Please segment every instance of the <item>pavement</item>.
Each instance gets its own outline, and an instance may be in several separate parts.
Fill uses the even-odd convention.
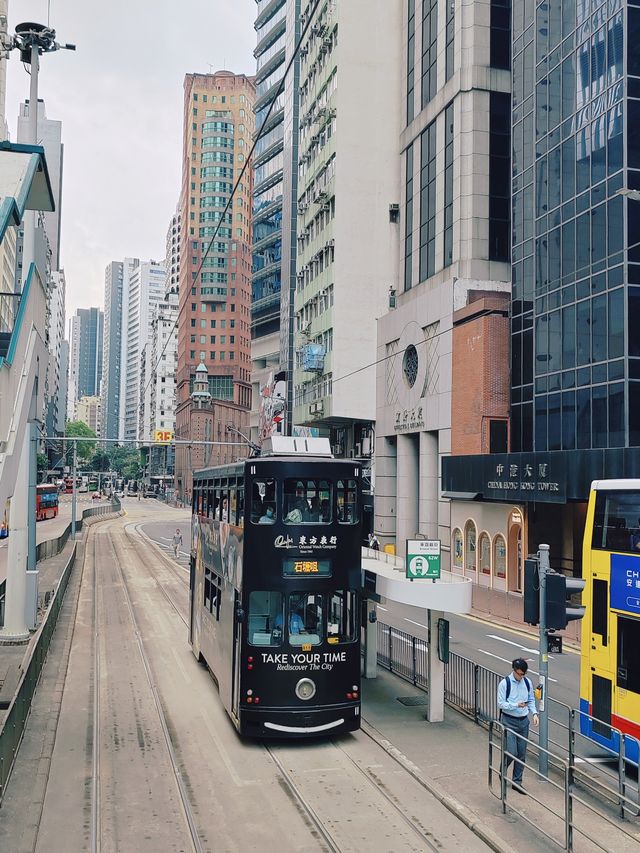
[[[488,750],[488,731],[454,709],[446,707],[444,721],[439,723],[426,722],[426,695],[407,682],[379,667],[376,679],[363,680],[363,732],[375,740],[403,767],[493,850],[506,853],[530,853],[558,848],[549,839],[554,838],[564,845],[564,825],[543,803],[562,815],[564,808],[562,791],[549,782],[540,781],[532,767],[525,771],[525,784],[529,795],[524,797],[508,788],[506,811],[498,797],[499,785],[497,773],[492,774],[492,789],[489,785]],[[624,822],[627,832],[635,833],[635,838],[629,838],[619,831],[619,823],[612,812],[607,814],[610,823],[577,803],[575,811],[577,825],[583,833],[599,840],[598,848],[575,829],[574,850],[586,853],[598,849],[626,852],[640,849],[640,824],[629,821]],[[71,554],[74,544],[69,541],[61,554],[38,564],[41,592],[53,589]],[[12,668],[19,668],[27,646],[0,646],[0,683],[6,679]],[[47,689],[47,663],[39,689]],[[113,516],[99,516],[90,521],[96,522]],[[428,815],[419,816],[423,822],[428,821]],[[506,623],[515,628],[513,620],[509,619]],[[5,712],[0,709],[0,725]]]

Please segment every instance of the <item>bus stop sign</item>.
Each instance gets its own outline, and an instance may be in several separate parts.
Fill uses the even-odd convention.
[[[406,567],[406,577],[410,579],[430,579],[434,580],[440,578],[441,570],[441,540],[428,540],[407,540]]]

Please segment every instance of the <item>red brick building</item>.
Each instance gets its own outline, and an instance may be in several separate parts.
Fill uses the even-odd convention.
[[[251,401],[250,369],[251,235],[252,168],[247,161],[253,137],[255,88],[253,78],[221,70],[213,74],[187,74],[184,83],[183,166],[180,211],[182,225],[179,298],[176,439],[226,442],[228,424],[244,432],[248,430]],[[176,454],[176,489],[183,498],[191,493],[191,472],[199,467],[233,461],[241,452],[239,447],[212,445],[210,454],[178,446]],[[196,368],[202,362],[207,368],[211,401],[198,409],[192,398]],[[227,210],[236,182],[238,187]]]

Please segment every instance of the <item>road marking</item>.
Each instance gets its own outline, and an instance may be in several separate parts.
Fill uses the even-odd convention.
[[[412,624],[423,628],[428,629],[428,626],[421,623],[419,623],[405,617],[404,620]]]
[[[487,637],[504,642],[508,644],[519,648],[526,652],[536,655],[539,655],[539,649],[533,649],[526,647],[519,643],[512,641],[506,639],[498,635],[489,634]],[[549,655],[549,659],[552,660],[554,659],[552,655]]]
[[[387,608],[383,607],[379,604],[378,603],[377,609],[382,611],[387,612]]]
[[[509,664],[513,663],[509,660],[482,649],[478,649],[479,652],[488,656],[499,660]],[[527,671],[528,674],[539,675],[539,673],[533,669],[529,668]],[[548,680],[551,682],[558,683],[557,679],[554,679],[548,676]]]
[[[617,761],[617,758],[615,756],[607,757],[600,757],[582,758],[575,756],[574,759],[576,763],[603,764]]]

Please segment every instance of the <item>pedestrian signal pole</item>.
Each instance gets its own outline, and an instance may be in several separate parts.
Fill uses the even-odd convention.
[[[539,743],[540,747],[539,754],[539,771],[542,778],[548,778],[548,706],[546,694],[546,690],[548,679],[548,648],[546,600],[547,573],[550,569],[549,544],[540,544],[538,553],[539,587],[539,671],[542,694],[539,704]]]

